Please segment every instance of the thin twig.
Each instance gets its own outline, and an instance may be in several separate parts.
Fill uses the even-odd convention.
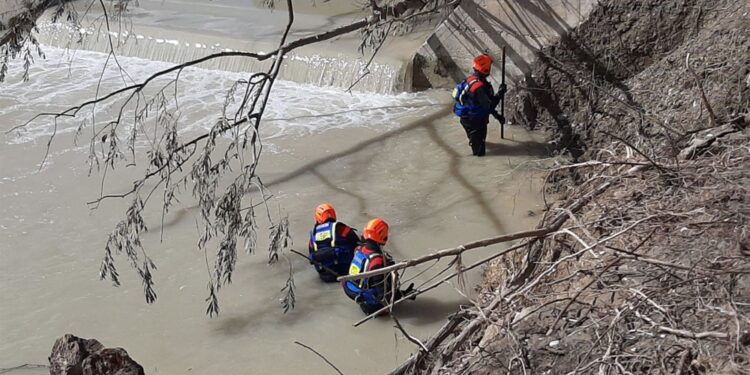
[[[414,337],[406,331],[399,321],[396,317],[395,315],[391,314],[391,317],[395,324],[395,327],[410,341],[420,347],[421,350],[425,353],[429,353],[429,349],[418,339]]]
[[[340,375],[344,375],[337,367],[324,356],[312,348],[298,341],[294,341],[294,343],[307,349],[315,354],[322,359]]]

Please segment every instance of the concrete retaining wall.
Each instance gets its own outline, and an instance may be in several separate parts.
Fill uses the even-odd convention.
[[[492,76],[499,83],[501,72],[501,48],[506,45],[506,77],[508,85],[512,86],[528,72],[538,50],[549,45],[584,20],[598,0],[464,0],[447,19],[443,21],[417,52],[412,63],[411,87],[416,90],[432,87],[451,87],[471,73],[471,64],[473,57],[484,52],[489,53],[495,60]]]

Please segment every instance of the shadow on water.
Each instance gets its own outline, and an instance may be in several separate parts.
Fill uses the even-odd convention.
[[[332,182],[322,173],[321,174],[318,170],[314,170],[310,172],[317,177],[323,184],[333,191],[335,191],[341,194],[349,196],[356,200],[358,205],[358,212],[371,216],[367,212],[367,203],[366,199],[362,196],[347,190],[337,185]]]
[[[446,115],[450,109],[442,109],[437,111],[433,115],[369,140],[363,141],[343,151],[309,163],[279,178],[266,183],[268,187],[289,181],[307,172],[314,174],[325,185],[332,189],[355,198],[362,213],[366,213],[366,206],[364,198],[341,188],[330,181],[317,169],[328,163],[356,153],[369,146],[375,146],[389,139],[415,129],[430,125],[432,121]],[[332,117],[338,115],[350,113],[401,108],[413,108],[436,107],[444,104],[426,104],[422,105],[384,106],[363,108],[313,115],[305,115],[286,118],[274,118],[263,120],[267,122],[298,120],[298,119]],[[171,227],[189,218],[191,211],[198,209],[198,205],[191,205],[178,210],[166,217],[164,223],[154,226],[155,229]]]
[[[219,319],[215,324],[213,328],[214,331],[225,336],[233,336],[246,335],[250,332],[254,331],[256,327],[262,325],[262,318],[256,313],[250,314],[219,317]]]
[[[504,230],[499,218],[492,212],[490,203],[483,197],[479,189],[471,183],[467,177],[462,174],[460,167],[460,156],[440,135],[434,125],[436,121],[450,113],[451,108],[448,106],[424,118],[415,121],[400,128],[361,142],[345,150],[308,163],[287,174],[267,183],[268,187],[292,180],[306,173],[312,173],[320,177],[321,175],[318,169],[335,160],[354,155],[361,152],[370,152],[369,148],[381,146],[385,141],[411,131],[422,129],[428,133],[429,138],[437,144],[450,158],[450,167],[449,172],[452,178],[457,180],[463,187],[469,191],[477,202],[482,211],[500,233]],[[320,181],[327,185],[333,185],[328,181]],[[361,197],[356,197],[362,206]]]
[[[533,141],[523,141],[509,140],[505,139],[503,143],[486,142],[486,156],[528,156],[541,158],[546,157],[551,153],[549,147],[546,143]]]
[[[169,215],[166,215],[163,222],[158,225],[154,225],[155,229],[166,229],[174,226],[191,216],[193,210],[199,209],[197,205],[191,205],[172,210]]]
[[[481,207],[484,214],[493,224],[498,231],[503,231],[503,226],[498,217],[489,209],[490,205],[482,195],[480,191],[462,172],[460,167],[461,161],[464,156],[453,149],[436,128],[436,120],[443,118],[452,110],[448,106],[429,115],[399,128],[360,142],[344,150],[307,163],[292,171],[266,183],[268,187],[288,182],[307,174],[312,174],[323,184],[333,190],[351,197],[357,201],[359,213],[367,214],[367,200],[362,196],[344,188],[329,180],[323,172],[329,163],[342,159],[354,159],[356,154],[365,153],[370,153],[372,149],[379,149],[387,141],[407,133],[417,131],[425,131],[430,139],[449,156],[449,169],[447,178],[453,179],[470,192],[473,200]],[[506,139],[501,143],[487,142],[487,156],[522,156],[543,157],[549,154],[547,146],[543,142],[525,141],[519,141]],[[178,211],[177,217],[172,217],[165,221],[165,227],[170,226],[188,217],[189,210],[196,208],[191,206],[187,209]]]
[[[469,193],[465,200],[474,202],[482,213],[498,232],[503,232],[504,226],[499,217],[491,208],[492,203],[475,184],[465,170],[460,166],[464,162],[473,163],[474,159],[468,156],[468,145],[464,144],[465,138],[462,133],[442,130],[440,119],[444,119],[451,111],[450,106],[446,107],[420,119],[407,123],[399,128],[357,143],[342,151],[313,160],[267,183],[268,187],[292,181],[300,177],[312,175],[331,190],[351,196],[357,201],[361,212],[367,212],[367,202],[365,197],[339,186],[336,181],[328,180],[325,171],[333,162],[343,159],[354,164],[365,162],[369,158],[359,161],[360,155],[372,155],[374,150],[382,150],[385,143],[411,132],[425,132],[427,138],[435,144],[446,157],[446,164],[443,178],[452,180]],[[278,314],[279,304],[271,303],[259,303],[251,305],[241,314],[223,315],[211,326],[215,333],[228,336],[247,335],[271,323],[294,325],[311,312],[326,307],[317,305],[324,303],[323,295],[336,292],[330,288],[324,287],[316,291],[308,290],[303,301],[298,302],[305,307],[295,309],[284,315]],[[422,297],[412,302],[401,304],[396,311],[397,316],[410,324],[427,325],[443,319],[457,308],[460,302],[456,301],[443,301],[428,297]],[[495,156],[519,156],[523,155],[542,156],[548,154],[544,143],[529,141],[516,141],[507,139],[499,143],[488,143],[488,154]],[[454,137],[460,137],[465,153],[456,150]],[[188,217],[186,210],[179,215],[182,220]],[[353,170],[361,170],[360,166],[354,165]],[[388,154],[380,154],[379,157],[388,158]],[[174,224],[167,221],[166,225]]]
[[[419,296],[415,301],[406,301],[398,305],[394,310],[394,315],[405,322],[418,326],[431,324],[445,319],[450,314],[455,312],[461,303],[454,301],[444,301],[435,298]]]
[[[498,232],[503,232],[504,229],[499,217],[491,210],[491,203],[482,195],[480,190],[469,181],[462,173],[460,168],[460,155],[445,142],[440,136],[434,127],[427,127],[426,129],[430,138],[442,149],[450,156],[450,173],[465,189],[471,192],[471,194],[477,202],[481,210],[492,223]]]
[[[394,130],[385,133],[367,140],[362,141],[344,150],[310,162],[284,175],[266,183],[268,187],[287,182],[292,180],[336,160],[362,152],[369,152],[368,148],[377,148],[388,140],[419,128],[428,127],[436,120],[450,113],[452,109],[448,105],[446,107],[430,115]]]
[[[319,305],[315,301],[321,301],[324,294],[340,292],[342,297],[346,298],[337,284],[315,290],[311,288],[305,290],[304,301],[296,301],[300,305],[283,314],[279,303],[258,302],[241,313],[231,314],[221,313],[211,325],[212,329],[215,333],[227,336],[245,336],[253,334],[263,327],[270,327],[276,325],[294,326],[308,319],[311,311],[325,309],[325,306]],[[352,308],[357,309],[356,305],[352,304]]]

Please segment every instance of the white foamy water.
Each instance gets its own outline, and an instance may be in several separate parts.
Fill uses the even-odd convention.
[[[34,113],[59,112],[97,96],[97,86],[101,77],[99,97],[115,89],[137,82],[160,70],[168,68],[171,64],[128,57],[117,57],[125,72],[120,71],[111,58],[105,70],[106,54],[86,51],[72,51],[44,46],[45,59],[38,58],[31,68],[29,82],[19,79],[23,64],[17,59],[10,67],[11,75],[0,91],[0,117],[5,125],[4,130],[29,120]],[[356,92],[349,93],[340,89],[276,81],[262,124],[262,134],[265,141],[283,136],[298,137],[335,128],[365,127],[389,130],[398,125],[398,120],[407,116],[420,116],[430,112],[439,102],[433,95],[404,93],[397,95],[386,95]],[[237,80],[246,79],[250,74],[245,74],[196,68],[187,68],[181,72],[177,86],[179,110],[179,130],[182,135],[190,135],[210,128],[219,117],[228,91]],[[38,142],[51,136],[55,130],[55,122],[52,117],[41,117],[21,129],[4,135],[8,143]],[[93,105],[81,110],[75,118],[63,117],[57,119],[57,134],[74,133],[84,120],[91,122]],[[119,111],[121,100],[109,100],[95,105],[97,122]],[[156,80],[150,85],[152,93],[174,78],[174,74]],[[170,100],[175,92],[171,86],[166,92]],[[132,111],[128,110],[123,117],[127,120]],[[118,97],[125,98],[127,93]]]
[[[156,30],[148,28],[141,34],[137,31],[107,32],[94,27],[77,29],[63,23],[50,23],[43,21],[38,25],[38,38],[44,44],[62,48],[73,48],[90,51],[109,52],[112,43],[118,55],[172,63],[182,63],[204,57],[210,53],[241,51],[256,51],[260,53],[275,49],[276,45],[243,39],[227,38],[209,38],[205,35],[183,32],[172,34],[161,34],[166,31],[162,28]],[[318,86],[335,87],[341,89],[350,87],[355,81],[359,81],[354,87],[355,91],[372,92],[384,94],[393,94],[399,91],[402,86],[402,77],[405,62],[402,58],[368,62],[368,58],[356,54],[334,53],[332,51],[307,49],[307,51],[291,51],[286,57],[280,69],[280,78],[290,81]],[[205,61],[202,66],[211,69],[232,72],[240,72],[266,70],[270,67],[270,60],[264,61],[240,57],[230,57]],[[346,45],[343,50],[356,50],[356,45]],[[261,33],[265,35],[277,35],[273,33]],[[362,75],[365,70],[368,74]]]

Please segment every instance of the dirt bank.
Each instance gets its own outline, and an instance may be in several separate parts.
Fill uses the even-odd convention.
[[[457,314],[426,344],[431,353],[417,355],[397,372],[446,374],[547,373],[748,373],[750,334],[750,230],[748,226],[750,210],[750,144],[748,140],[750,117],[750,6],[747,2],[687,0],[615,1],[602,1],[586,22],[553,47],[542,51],[539,62],[511,100],[510,120],[530,127],[552,129],[561,162],[547,177],[548,192],[557,193],[557,203],[550,204],[538,228],[553,228],[552,234],[530,239],[524,250],[500,259],[486,270],[481,308],[467,309]]]

